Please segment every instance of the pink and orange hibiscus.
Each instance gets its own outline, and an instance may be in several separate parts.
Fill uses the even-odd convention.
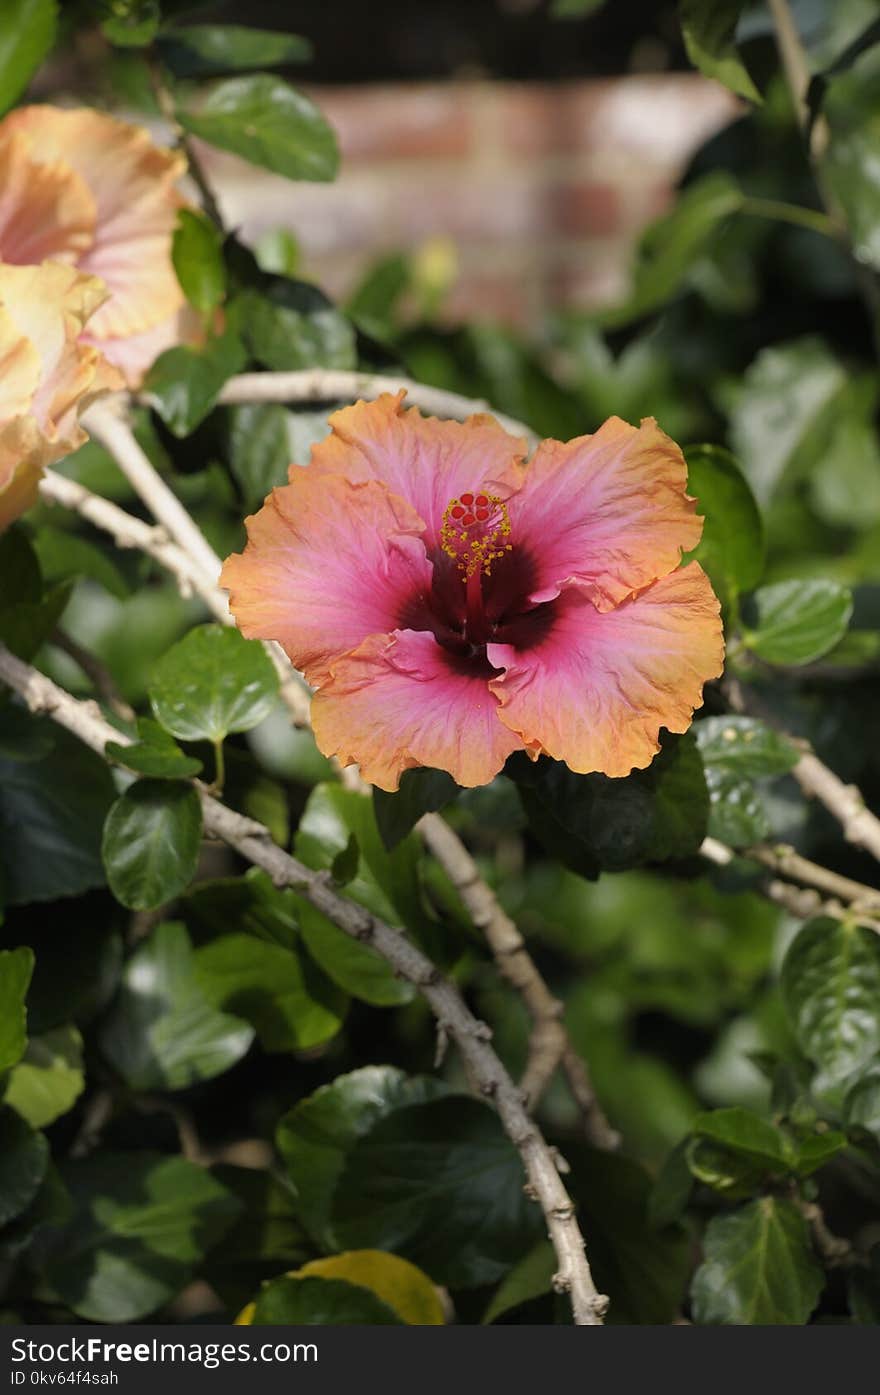
[[[120,369],[128,386],[136,387],[159,352],[198,333],[197,319],[186,305],[171,260],[171,243],[178,212],[184,201],[176,185],[186,169],[184,156],[156,146],[146,130],[92,109],[65,110],[45,104],[14,109],[0,123],[0,262],[30,266],[47,260],[72,266],[103,281],[107,297],[90,321],[84,340],[99,348],[110,363]]]
[[[238,626],[247,637],[277,640],[313,687],[312,720],[318,747],[344,764],[357,763],[366,781],[393,792],[406,768],[424,766],[447,770],[462,787],[490,782],[512,752],[545,753],[577,771],[620,776],[648,765],[659,748],[659,731],[686,731],[706,681],[722,673],[723,641],[718,602],[700,565],[680,558],[698,544],[703,524],[686,492],[686,466],[680,450],[649,418],[637,429],[613,417],[595,434],[566,443],[545,440],[527,465],[525,445],[485,414],[461,423],[423,418],[416,409],[403,410],[403,393],[345,408],[330,417],[332,432],[249,519],[246,551],[228,558],[222,576]]]

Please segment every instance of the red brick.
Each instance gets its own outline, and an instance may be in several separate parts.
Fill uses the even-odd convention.
[[[472,115],[467,99],[467,89],[456,83],[426,85],[390,84],[379,87],[347,88],[311,88],[310,95],[336,131],[344,161],[354,161],[436,157],[461,158],[469,152],[472,134]]]
[[[605,236],[615,233],[623,223],[623,208],[620,188],[608,182],[588,181],[562,185],[555,190],[552,201],[554,210],[554,223],[561,232],[575,236]]]
[[[539,237],[552,227],[553,213],[546,187],[529,172],[513,168],[507,173],[493,173],[489,179],[478,167],[470,166],[451,177],[434,172],[418,183],[385,185],[384,200],[389,224],[403,228],[415,239],[440,234],[470,242],[497,241],[507,243]]]

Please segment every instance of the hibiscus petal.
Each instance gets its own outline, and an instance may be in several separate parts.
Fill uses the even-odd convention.
[[[659,729],[683,733],[691,723],[694,708],[701,705],[703,683],[720,675],[723,665],[723,641],[718,602],[700,565],[693,562],[650,585],[638,595],[610,611],[599,611],[578,587],[568,589],[556,600],[553,622],[545,638],[533,648],[517,652],[511,645],[488,645],[489,662],[507,671],[490,685],[502,704],[499,715],[535,754],[546,753],[579,773],[602,772],[615,778],[647,766],[659,749]]]
[[[140,333],[117,338],[98,338],[87,333],[82,336],[83,342],[93,344],[101,350],[107,361],[120,371],[126,383],[132,387],[138,387],[157,357],[167,349],[179,345],[201,346],[205,340],[205,328],[197,312],[190,305],[185,305],[157,325]]]
[[[47,164],[63,162],[84,180],[96,204],[97,218],[93,242],[78,261],[81,268],[102,278],[112,295],[91,323],[91,332],[96,338],[125,336],[142,332],[163,321],[184,303],[170,258],[171,239],[182,198],[173,186],[186,170],[183,156],[155,146],[147,130],[90,109],[65,110],[40,105],[21,108],[6,117],[3,130],[24,134],[31,142],[31,153]]]
[[[422,416],[418,409],[403,410],[404,390],[397,394],[384,393],[372,402],[360,401],[337,412],[328,418],[333,433],[313,448],[310,469],[314,473],[344,474],[354,480],[379,479],[410,503],[426,524],[425,543],[429,550],[437,549],[444,511],[451,499],[466,491],[497,485],[504,498],[519,486],[526,442],[509,434],[490,415],[478,414],[463,423]]]
[[[638,429],[612,417],[594,434],[567,442],[543,441],[528,467],[522,489],[510,500],[511,541],[516,549],[526,549],[535,567],[538,583],[530,598],[535,602],[549,600],[572,581],[583,588],[594,604],[604,611],[673,569],[699,541],[703,520],[695,515],[696,502],[686,495],[687,468],[679,447],[648,417]]]
[[[36,502],[43,466],[51,455],[47,441],[33,417],[23,416],[0,424],[0,533]]]
[[[311,683],[322,682],[335,658],[355,648],[370,635],[394,631],[405,603],[416,593],[430,587],[431,571],[422,540],[423,522],[407,504],[378,482],[355,483],[338,476],[314,478],[309,470],[298,469],[288,485],[274,489],[259,512],[246,520],[248,543],[244,553],[227,558],[220,583],[230,591],[230,607],[242,632],[248,637],[277,640]]]
[[[65,162],[44,163],[35,156],[30,141],[24,133],[11,132],[0,144],[0,260],[17,265],[35,264],[51,258],[56,261],[74,262],[90,247],[95,229],[96,205],[83,180]]]
[[[516,735],[498,720],[498,703],[489,688],[490,669],[482,673],[439,646],[431,633],[401,629],[392,635],[373,635],[355,651],[334,662],[331,678],[312,698],[312,723],[318,747],[326,756],[337,756],[342,765],[359,764],[364,779],[384,790],[395,791],[404,770],[421,765],[449,772],[459,785],[471,787],[489,783],[502,767],[508,755],[522,744]]]

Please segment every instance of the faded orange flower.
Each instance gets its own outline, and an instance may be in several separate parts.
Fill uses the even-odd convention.
[[[171,244],[178,211],[185,201],[176,186],[185,169],[184,156],[156,146],[146,130],[89,108],[68,110],[42,105],[14,109],[0,123],[0,260],[17,265],[31,265],[48,259],[74,266],[104,281],[109,295],[91,320],[86,338],[121,370],[128,385],[136,388],[156,356],[166,348],[199,335],[198,319],[186,304],[171,262]]]
[[[0,532],[35,502],[42,467],[77,448],[87,438],[78,421],[79,413],[101,392],[122,386],[122,379],[93,345],[83,342],[82,331],[107,297],[102,281],[67,266],[47,263],[37,266],[0,266]]]
[[[542,443],[530,463],[524,465],[525,445],[485,414],[461,423],[423,418],[416,409],[402,410],[402,393],[343,409],[329,418],[333,433],[314,448],[309,468],[291,467],[288,484],[276,489],[248,523],[248,547],[225,561],[222,577],[237,624],[246,636],[277,640],[313,686],[312,721],[319,749],[345,764],[358,763],[368,782],[394,791],[404,770],[419,765],[446,770],[464,787],[488,783],[515,749],[553,756],[577,772],[623,776],[652,762],[661,728],[683,733],[702,700],[703,683],[722,672],[723,642],[718,600],[698,563],[678,564],[699,540],[703,524],[686,492],[687,470],[681,451],[649,418],[637,429],[614,417],[592,436]]]

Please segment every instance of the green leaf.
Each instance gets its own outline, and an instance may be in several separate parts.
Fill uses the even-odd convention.
[[[229,307],[229,321],[244,342],[251,356],[265,367],[274,371],[292,371],[311,367],[352,368],[356,366],[356,341],[354,326],[317,288],[306,283],[281,277],[266,278],[259,289],[250,288],[241,291]]]
[[[832,136],[822,159],[823,171],[836,201],[842,208],[855,255],[861,262],[875,270],[880,269],[880,176],[874,158],[880,136],[880,101],[878,97],[878,52],[873,48],[863,55],[848,72],[835,76],[828,85],[823,106]]]
[[[618,780],[599,775],[576,776],[564,764],[543,758],[535,764],[526,757],[513,756],[507,771],[517,783],[533,832],[567,865],[584,876],[595,876],[600,869],[618,872],[645,862],[688,857],[697,851],[707,829],[709,798],[700,757],[692,734],[679,737],[664,736],[661,751],[648,769]]]
[[[633,276],[633,290],[623,304],[599,313],[599,322],[609,328],[619,327],[658,310],[686,285],[699,258],[710,246],[724,220],[741,207],[744,196],[733,178],[725,172],[716,171],[689,186],[680,196],[672,211],[652,224],[641,240]]]
[[[852,594],[848,588],[830,580],[816,578],[784,581],[757,589],[743,606],[743,636],[745,644],[758,657],[768,663],[786,666],[807,664],[827,653],[845,635],[852,612]]]
[[[160,779],[186,779],[198,775],[202,769],[202,762],[184,753],[171,736],[159,723],[147,718],[138,717],[137,722],[138,740],[130,745],[108,742],[105,748],[107,756],[122,765],[140,774]]]
[[[348,1282],[367,1289],[389,1306],[401,1319],[411,1325],[442,1326],[445,1322],[443,1307],[436,1288],[427,1275],[406,1260],[394,1254],[377,1250],[358,1250],[310,1260],[290,1277],[301,1278],[315,1277]]]
[[[149,695],[154,714],[165,729],[180,740],[221,742],[229,733],[249,730],[265,718],[275,705],[279,684],[278,676],[271,661],[258,641],[244,639],[237,629],[207,623],[193,629],[167,652],[154,666]]]
[[[692,1289],[694,1321],[707,1325],[804,1325],[818,1302],[824,1283],[823,1274],[811,1251],[807,1222],[790,1201],[767,1196],[710,1221],[703,1240],[704,1259],[694,1278]]]
[[[552,18],[565,20],[585,18],[600,8],[606,0],[552,0],[550,11]]]
[[[693,1134],[709,1139],[728,1150],[753,1160],[772,1171],[788,1171],[793,1160],[793,1150],[784,1133],[774,1125],[751,1111],[737,1106],[699,1114],[693,1124]]]
[[[688,1206],[693,1188],[693,1175],[688,1165],[687,1154],[687,1137],[674,1147],[663,1162],[656,1176],[648,1199],[647,1218],[653,1228],[659,1229],[678,1221]]]
[[[555,1253],[549,1240],[541,1240],[519,1263],[514,1266],[500,1284],[481,1320],[483,1324],[492,1324],[498,1317],[523,1304],[553,1291],[552,1281],[558,1265]]]
[[[874,406],[873,400],[861,406],[854,402],[848,410],[846,399],[840,401],[841,410],[833,422],[827,443],[810,474],[810,494],[812,506],[822,520],[836,527],[849,527],[861,530],[872,528],[880,519],[880,442],[872,418]]]
[[[880,1250],[876,1245],[871,1249],[868,1259],[868,1264],[865,1268],[855,1267],[850,1271],[847,1282],[848,1296],[850,1310],[854,1322],[860,1325],[880,1325]]]
[[[34,967],[34,953],[28,946],[21,946],[10,950],[0,950],[0,1076],[17,1063],[24,1052],[27,1041],[27,1013],[25,1002]]]
[[[390,1307],[368,1289],[341,1279],[282,1276],[264,1286],[257,1296],[254,1313],[250,1320],[252,1325],[403,1325],[403,1319]]]
[[[264,871],[251,867],[244,876],[219,879],[196,884],[185,897],[186,912],[194,914],[200,925],[220,934],[226,934],[232,926],[269,943],[291,948],[297,944],[298,926],[297,914],[299,899],[289,888],[276,888]]]
[[[120,990],[100,1030],[102,1050],[130,1086],[136,1090],[180,1089],[223,1073],[243,1057],[250,1048],[254,1033],[248,1024],[217,1009],[202,988],[196,970],[195,958],[185,927],[171,921],[158,926],[127,961]]]
[[[208,315],[222,303],[226,287],[226,272],[222,249],[222,233],[205,215],[184,207],[179,212],[172,242],[172,260],[179,283],[189,303],[203,315]]]
[[[10,702],[0,702],[0,758],[12,761],[36,761],[44,759],[53,750],[56,725],[44,718],[35,718],[27,709],[14,705]]]
[[[166,781],[143,779],[130,786],[110,809],[104,828],[102,854],[110,888],[120,904],[134,910],[153,909],[172,899],[186,888],[195,873],[202,837],[202,812],[198,794],[193,787]]]
[[[181,438],[189,436],[212,410],[226,381],[245,366],[247,356],[243,345],[235,334],[228,332],[214,338],[200,351],[180,345],[167,350],[160,355],[151,368],[144,385],[144,390],[153,406],[173,434]]]
[[[710,799],[710,811],[707,834],[735,848],[752,846],[770,836],[771,826],[768,812],[761,794],[749,780],[740,778],[726,770],[707,765],[705,772]]]
[[[0,610],[0,640],[19,657],[27,661],[33,658],[43,644],[49,639],[69,601],[72,587],[72,583],[66,583],[47,590],[41,602],[19,604]]]
[[[800,1049],[821,1070],[815,1086],[819,1092],[839,1086],[848,1076],[871,1061],[880,1051],[880,1019],[876,1010],[880,995],[880,937],[853,923],[820,917],[804,926],[790,944],[781,969],[781,986],[784,1004]]]
[[[6,111],[21,95],[33,75],[50,51],[55,41],[58,9],[56,0],[6,0],[0,19],[0,112]]]
[[[234,25],[206,24],[176,27],[159,36],[158,45],[163,60],[176,77],[183,78],[306,62],[312,56],[312,44],[298,35]]]
[[[211,144],[240,156],[252,163],[293,179],[331,181],[337,173],[339,159],[337,143],[332,129],[312,102],[280,78],[259,73],[251,76],[232,78],[218,84],[196,110],[178,109],[177,119],[186,130]]]
[[[278,404],[248,404],[230,409],[229,448],[229,466],[240,487],[246,510],[250,512],[258,509],[272,489],[286,483],[291,456],[288,434],[287,413],[284,407]]]
[[[4,1100],[35,1129],[45,1127],[69,1111],[83,1090],[85,1081],[82,1053],[82,1039],[76,1027],[68,1025],[30,1039],[24,1058],[12,1069]]]
[[[801,464],[812,463],[818,427],[827,414],[833,411],[836,397],[847,384],[847,372],[821,338],[811,336],[762,349],[745,372],[731,412],[731,434],[733,449],[760,505],[767,505],[783,478],[795,473]]]
[[[701,563],[718,591],[726,600],[757,585],[764,568],[764,540],[762,520],[752,492],[734,457],[722,448],[710,445],[690,446],[685,452],[688,468],[688,490],[698,501],[697,510],[705,519],[700,545],[687,557]]]
[[[368,1133],[374,1123],[404,1106],[439,1098],[448,1092],[445,1084],[430,1077],[409,1077],[394,1067],[370,1066],[336,1078],[331,1084],[321,1087],[282,1118],[277,1131],[277,1145],[297,1195],[300,1219],[317,1245],[328,1252],[340,1249],[331,1218],[334,1193],[345,1166],[346,1158],[359,1138]]]
[[[34,1131],[27,1122],[9,1107],[0,1106],[0,1226],[4,1225],[24,1211],[36,1197],[47,1171],[50,1155],[47,1141],[43,1134]]]
[[[15,905],[76,895],[106,883],[100,852],[102,828],[115,791],[106,763],[65,731],[56,727],[52,751],[43,759],[24,762],[0,759],[0,872],[7,904]]]
[[[393,925],[404,927],[418,941],[433,946],[434,926],[424,905],[419,876],[419,847],[412,835],[388,853],[380,838],[370,797],[334,784],[318,785],[310,796],[295,839],[296,854],[314,870],[331,870],[336,857],[346,852],[354,835],[359,856],[358,866],[346,885],[346,894]],[[397,978],[384,960],[368,945],[353,940],[307,902],[301,900],[298,911],[302,935],[312,957],[345,990],[379,1007],[410,1001],[413,989]]]
[[[236,1312],[250,1299],[262,1282],[299,1266],[312,1252],[312,1247],[296,1217],[295,1201],[287,1184],[266,1169],[222,1164],[212,1169],[213,1176],[238,1200],[242,1208],[237,1220],[224,1236],[222,1245],[213,1250],[202,1270],[203,1276],[231,1311]]]
[[[204,995],[215,1007],[225,1009],[253,1025],[265,1050],[274,1052],[314,1050],[339,1032],[346,1009],[346,998],[307,963],[302,963],[296,950],[256,939],[250,934],[228,933],[197,949],[194,960],[196,979]]]
[[[791,740],[756,719],[744,716],[717,716],[696,721],[692,729],[705,766],[748,779],[784,774],[792,769],[800,757],[800,752]]]
[[[350,1148],[332,1200],[332,1226],[343,1247],[389,1249],[411,1260],[438,1282],[453,1288],[496,1283],[537,1239],[541,1224],[539,1211],[523,1194],[523,1163],[493,1110],[468,1096],[455,1096],[400,1108],[378,1120]]]
[[[126,48],[146,47],[155,39],[162,18],[158,0],[129,0],[126,5],[114,4],[112,0],[105,0],[105,8],[111,10],[111,15],[102,22],[101,28],[106,38],[115,45]]]
[[[447,772],[425,768],[404,771],[398,792],[393,795],[377,788],[373,789],[374,818],[384,845],[390,852],[410,833],[424,813],[439,811],[456,798],[459,788]]]
[[[174,1297],[189,1281],[208,1251],[222,1236],[237,1214],[239,1204],[205,1169],[179,1157],[168,1157],[146,1151],[123,1153],[103,1151],[83,1160],[65,1163],[61,1174],[71,1194],[75,1210],[68,1224],[50,1231],[41,1243],[43,1276],[65,1304],[86,1321],[126,1323],[143,1318]]]
[[[734,36],[741,13],[745,7],[745,0],[680,0],[679,12],[685,46],[689,59],[703,74],[720,82],[736,94],[759,104],[762,99],[749,74],[736,47]]]
[[[127,581],[110,555],[95,544],[78,535],[61,529],[43,525],[35,534],[33,544],[46,585],[85,577],[98,581],[110,595],[122,598],[128,595],[130,590]]]
[[[349,317],[367,333],[378,340],[392,336],[395,326],[395,316],[399,301],[411,286],[412,274],[410,258],[402,253],[396,252],[382,258],[370,267],[363,278],[349,297],[345,308]]]

